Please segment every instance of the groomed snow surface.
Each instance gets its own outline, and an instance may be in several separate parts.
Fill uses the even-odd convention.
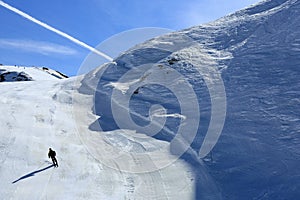
[[[72,96],[73,88],[73,79],[66,81],[42,81],[5,83],[1,84],[1,105],[5,105],[0,107],[1,117],[1,149],[0,153],[1,171],[1,186],[0,191],[1,199],[122,199],[154,199],[169,196],[173,198],[180,196],[184,199],[192,198],[193,178],[192,172],[184,162],[178,162],[166,169],[152,173],[137,174],[124,173],[105,166],[91,156],[77,135],[77,130],[73,116]],[[48,167],[52,164],[47,157],[48,147],[53,148],[57,153],[59,168]],[[92,114],[90,108],[81,111],[83,125],[89,133],[88,126],[89,121],[84,117]],[[181,191],[180,195],[172,191]],[[110,153],[103,156],[111,157]],[[176,183],[169,186],[168,182]],[[153,141],[153,145],[160,142]]]
[[[0,84],[0,139],[0,199],[181,199],[211,199],[248,200],[252,199],[291,200],[298,199],[300,195],[300,118],[299,114],[300,96],[300,0],[273,0],[264,1],[257,5],[238,12],[211,23],[162,36],[138,45],[119,56],[114,62],[106,64],[85,75],[62,80],[54,79],[35,74],[27,68],[21,70],[37,80],[22,82],[4,82]],[[218,94],[212,97],[210,86],[215,84],[219,80],[218,73],[222,78],[226,93],[226,119],[221,135],[212,151],[204,158],[198,154],[205,142],[205,137],[213,114],[214,98],[221,99]],[[189,119],[199,125],[194,139],[189,136],[193,133],[189,132],[174,141],[183,121],[183,128]],[[198,99],[199,113],[181,110],[182,102],[193,105],[194,94]],[[59,167],[53,168],[47,154],[49,146],[56,151]],[[190,94],[182,90],[185,80],[194,92]],[[151,131],[159,127],[160,120],[164,120],[164,127],[153,135]],[[126,110],[132,120],[127,121]],[[175,76],[175,70],[183,77]],[[175,80],[166,82],[171,76]],[[185,99],[178,98],[182,93]],[[159,82],[166,85],[153,84]],[[128,96],[131,100],[126,104]],[[150,124],[153,128],[147,129]]]

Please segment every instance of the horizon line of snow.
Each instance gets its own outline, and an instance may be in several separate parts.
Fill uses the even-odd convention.
[[[113,58],[100,51],[73,37],[41,21],[29,15],[18,9],[13,7],[6,3],[1,0],[0,1],[0,5],[5,8],[23,17],[28,20],[37,24],[47,29],[48,30],[53,32],[73,42],[78,45],[87,49],[101,56],[109,61],[113,61]]]

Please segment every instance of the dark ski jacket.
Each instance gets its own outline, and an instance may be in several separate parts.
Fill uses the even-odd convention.
[[[49,149],[48,157],[51,158],[49,157],[54,158],[56,156],[56,152],[51,149]]]

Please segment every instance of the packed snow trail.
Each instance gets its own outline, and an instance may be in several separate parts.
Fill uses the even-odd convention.
[[[1,83],[0,92],[0,128],[0,199],[175,199],[297,199],[299,195],[300,179],[299,161],[300,161],[299,118],[300,40],[300,0],[279,0],[277,1],[264,1],[257,5],[225,17],[211,23],[162,36],[138,45],[119,56],[114,62],[98,68],[83,76],[61,81],[44,81],[13,83]],[[179,156],[169,148],[178,124],[184,117],[167,117],[167,126],[163,128],[161,133],[154,136],[128,128],[119,129],[110,110],[112,92],[115,87],[126,93],[136,81],[136,77],[121,84],[117,82],[129,69],[150,63],[164,69],[167,65],[171,70],[165,70],[163,75],[168,76],[172,70],[177,70],[188,79],[196,94],[201,112],[199,129],[192,141],[188,131],[178,144],[184,149],[189,146],[184,154]],[[212,68],[221,73],[226,91],[227,105],[226,119],[222,133],[210,154],[202,160],[197,157],[209,126],[211,115],[211,99],[204,76],[213,77],[211,73],[197,74],[196,65],[205,69]],[[131,108],[135,122],[146,125],[152,103],[163,104],[168,112],[160,112],[158,118],[180,114],[180,105],[170,90],[154,84],[148,84],[132,97]],[[49,146],[55,149],[60,167],[47,170],[12,184],[12,182],[40,167],[41,162],[46,158]],[[192,42],[186,42],[185,37],[191,38]],[[196,58],[199,62],[193,63]]]
[[[0,92],[3,96],[0,101],[2,105],[0,109],[1,113],[9,113],[9,115],[1,117],[1,148],[1,186],[0,193],[4,199],[118,199],[123,196],[129,199],[141,199],[174,198],[174,191],[182,189],[181,198],[192,198],[192,182],[189,177],[183,178],[190,167],[181,162],[159,172],[143,174],[131,174],[109,168],[95,160],[86,149],[77,135],[77,126],[86,127],[83,131],[90,132],[87,124],[77,124],[72,120],[73,112],[72,100],[74,91],[74,79],[63,81],[45,81],[9,83],[1,84]],[[47,156],[49,146],[57,151],[57,158],[60,165],[57,169],[51,168],[38,173],[33,176],[20,180],[12,184],[12,182],[25,175],[40,169],[45,165],[44,160]],[[173,179],[182,182],[174,186],[170,185],[169,175],[163,179],[164,174],[177,174]],[[91,113],[90,108],[82,107],[83,123],[84,123],[85,113]],[[86,97],[82,97],[84,103]],[[190,183],[190,187],[185,186]]]

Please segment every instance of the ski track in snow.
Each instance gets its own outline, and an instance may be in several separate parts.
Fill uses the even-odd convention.
[[[114,62],[80,77],[63,80],[53,80],[53,76],[48,81],[1,83],[0,114],[0,199],[167,199],[297,199],[299,195],[300,180],[299,163],[300,159],[299,144],[299,95],[300,35],[299,0],[279,0],[277,1],[263,1],[257,5],[238,12],[211,23],[167,35],[136,46],[123,54]],[[109,105],[95,105],[94,94],[104,70],[111,70],[104,77],[105,84],[99,94],[109,97],[109,93],[105,90],[111,86],[125,93],[140,79],[120,83],[115,81],[119,74],[115,74],[118,64],[119,71],[157,60],[162,65],[167,65],[170,57],[179,58],[176,62],[169,65],[185,74],[195,84],[194,89],[202,95],[203,76],[209,79],[212,71],[206,70],[201,76],[195,74],[194,66],[206,68],[214,67],[221,72],[226,87],[227,103],[227,116],[222,135],[210,155],[200,161],[196,154],[201,144],[202,134],[195,140],[183,159],[174,160],[170,153],[168,140],[159,140],[128,129],[104,131],[91,129],[91,125],[103,117],[96,115],[92,105],[105,107]],[[151,154],[159,155],[159,161],[165,161],[169,164],[155,171],[138,173],[125,172],[124,168],[136,167],[136,169],[153,165]],[[137,110],[133,110],[131,114],[146,121],[146,117],[138,111],[145,111],[139,102],[153,103],[155,96],[155,87],[149,87],[144,98],[136,97]],[[57,152],[59,167],[46,169],[29,177],[21,178],[47,166],[46,160],[49,146]],[[166,105],[175,112],[160,116],[182,119],[185,117],[175,110],[175,101],[170,101]],[[203,100],[205,123],[210,118],[208,98]],[[164,126],[164,137],[173,137],[175,132]],[[161,99],[168,99],[168,92],[162,89]],[[192,38],[193,43],[186,43],[182,35]],[[41,72],[30,69],[34,76]],[[128,157],[121,157],[126,153]]]
[[[4,129],[1,130],[1,137],[11,135],[9,138],[16,138],[15,140],[11,139],[7,139],[5,146],[1,150],[9,151],[1,156],[2,168],[0,173],[1,181],[0,185],[1,187],[0,192],[8,199],[48,199],[118,199],[123,196],[126,199],[156,199],[163,198],[167,199],[173,195],[172,192],[166,193],[165,183],[160,172],[141,174],[133,174],[127,173],[106,167],[90,156],[76,134],[76,127],[73,120],[71,99],[74,91],[68,91],[68,87],[73,84],[72,81],[60,81],[56,82],[50,81],[41,81],[39,82],[13,83],[4,83],[1,85],[0,92],[5,93],[5,99],[0,100],[5,102],[7,106],[0,108],[2,113],[10,113],[7,118],[2,118],[1,123],[8,123],[3,125]],[[59,164],[58,168],[51,168],[35,174],[34,176],[22,179],[13,184],[12,182],[23,176],[32,172],[46,167],[44,162],[49,146],[56,150]],[[190,196],[192,191],[188,189],[180,196]],[[182,165],[173,169],[177,170],[181,168],[185,171],[186,166]],[[90,108],[83,109],[88,113]],[[171,186],[169,190],[175,190]],[[91,130],[87,129],[85,131],[89,132]],[[180,176],[180,181],[184,178]]]

